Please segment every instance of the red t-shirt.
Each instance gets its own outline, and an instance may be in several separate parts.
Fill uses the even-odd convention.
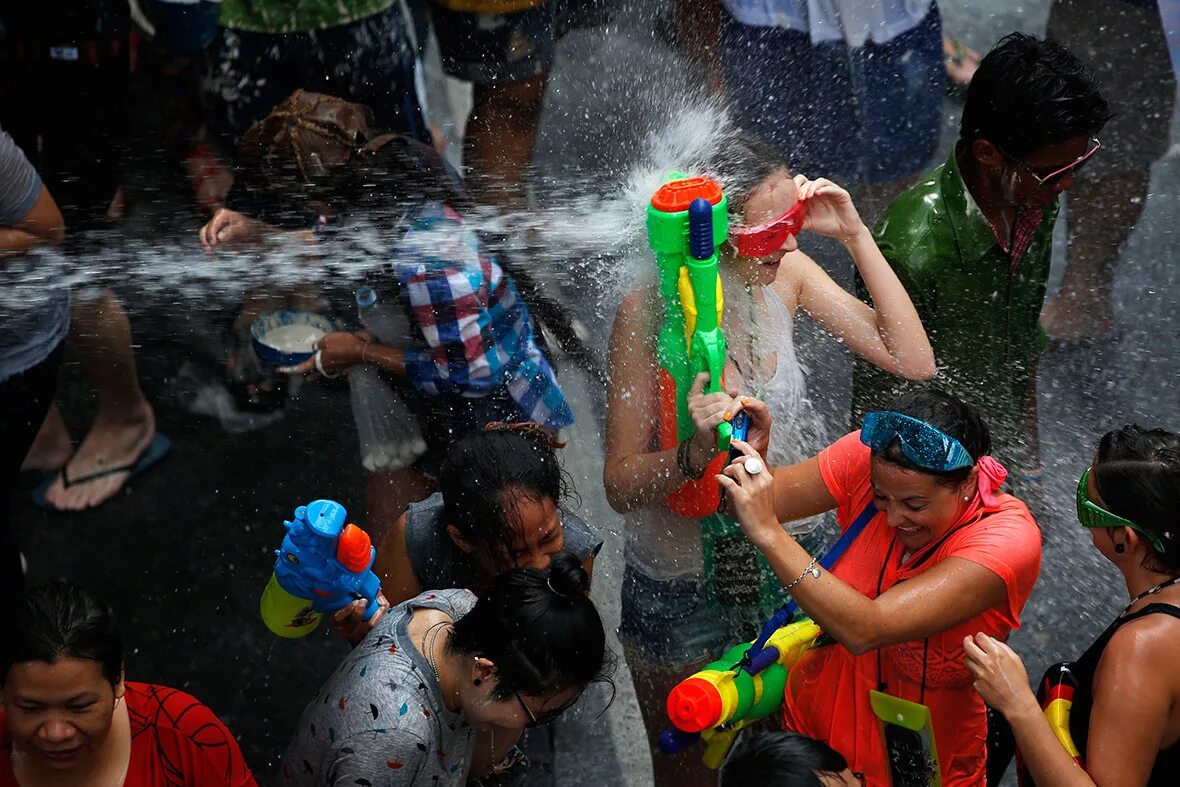
[[[963,661],[962,639],[981,631],[1002,640],[1019,625],[1019,615],[1038,577],[1041,559],[1041,534],[1025,504],[1010,495],[998,494],[993,506],[984,506],[945,538],[913,554],[902,566],[902,548],[894,545],[894,530],[887,525],[883,511],[874,516],[831,573],[870,599],[894,586],[951,557],[972,561],[998,575],[1007,587],[1007,601],[927,640],[888,646],[880,651],[881,676],[887,693],[914,702],[924,702],[929,708],[945,787],[976,786],[985,783],[986,712]],[[847,758],[854,770],[865,772],[869,786],[890,784],[879,722],[870,706],[869,691],[878,688],[878,651],[856,656],[836,643],[810,650],[790,672],[784,707],[784,721],[788,728],[825,741]],[[854,431],[820,453],[819,466],[825,484],[838,503],[837,520],[845,530],[871,501],[870,452]]]
[[[126,682],[125,697],[131,726],[132,750],[124,787],[258,787],[232,734],[209,709],[189,694],[163,686]],[[0,787],[18,787],[11,760],[12,746],[4,710],[0,708]]]

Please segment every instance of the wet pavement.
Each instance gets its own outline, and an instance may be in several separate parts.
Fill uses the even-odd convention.
[[[155,406],[160,429],[175,441],[171,456],[98,510],[70,516],[47,514],[24,502],[17,514],[22,542],[33,577],[65,576],[101,592],[121,617],[128,654],[127,677],[181,687],[208,703],[240,738],[246,757],[264,784],[307,701],[343,655],[345,646],[325,629],[300,641],[278,641],[261,625],[256,601],[271,571],[271,554],[294,507],[317,497],[332,497],[362,517],[364,488],[346,389],[307,385],[291,398],[283,419],[266,428],[230,435],[213,419],[192,416],[177,403],[175,380],[182,363],[209,342],[192,327],[230,319],[227,305],[154,295],[144,298],[134,282],[117,288],[132,314],[143,386]],[[1155,165],[1144,217],[1124,249],[1114,292],[1120,332],[1106,344],[1049,348],[1041,365],[1041,440],[1047,471],[1037,506],[1045,536],[1044,570],[1013,641],[1035,677],[1049,663],[1078,655],[1124,603],[1125,589],[1073,518],[1073,486],[1103,431],[1129,421],[1180,429],[1180,319],[1173,295],[1180,284],[1175,228],[1180,223],[1180,156],[1175,149]],[[678,88],[684,77],[674,57],[651,33],[656,10],[648,6],[623,9],[612,26],[573,32],[561,45],[538,148],[538,201],[545,205],[552,183],[578,171],[580,184],[611,182],[659,111],[651,96]],[[648,784],[650,769],[637,708],[621,654],[615,701],[602,717],[591,708],[557,728],[557,770],[560,784]],[[559,372],[578,414],[565,458],[582,500],[581,514],[608,540],[596,568],[594,596],[611,631],[618,623],[622,522],[606,505],[601,486],[601,387],[566,361]],[[966,3],[942,2],[945,29],[982,51],[1009,29],[1043,32],[1048,2]],[[838,424],[846,423],[848,361],[844,349],[812,329],[800,330],[801,353],[811,370],[811,394]],[[199,220],[179,195],[140,185],[140,205],[127,231],[139,243],[158,236],[193,240],[192,257],[173,263],[201,265],[194,237]],[[68,353],[62,388],[67,421],[79,437],[95,404],[75,357]],[[570,287],[566,295],[594,335],[603,338],[613,315]],[[434,83],[431,95],[436,117],[453,137],[458,129],[446,115],[462,108],[463,92]],[[839,279],[848,280],[847,263],[822,244],[809,248]],[[952,137],[960,105],[947,101],[943,148]],[[1058,247],[1052,285],[1059,280],[1062,256]]]

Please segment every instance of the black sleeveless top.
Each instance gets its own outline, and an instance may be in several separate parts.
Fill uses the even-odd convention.
[[[1087,751],[1088,735],[1093,704],[1093,682],[1099,661],[1105,648],[1120,627],[1132,621],[1151,614],[1166,614],[1180,619],[1180,608],[1167,604],[1153,603],[1137,611],[1115,620],[1073,666],[1079,689],[1075,694],[1070,714],[1070,733],[1084,760]],[[1159,750],[1146,787],[1173,787],[1180,784],[1180,742],[1167,750]]]

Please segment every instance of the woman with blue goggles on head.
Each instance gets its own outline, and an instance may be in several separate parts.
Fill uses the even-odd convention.
[[[964,636],[980,631],[1001,640],[1019,625],[1019,615],[1040,573],[1041,533],[1024,503],[998,491],[1007,471],[992,457],[989,431],[976,410],[947,394],[927,389],[904,394],[887,409],[868,414],[861,430],[841,438],[813,458],[789,466],[767,469],[754,446],[736,442],[742,454],[717,478],[727,494],[728,509],[789,588],[802,611],[822,627],[827,644],[808,651],[790,673],[783,706],[784,727],[821,740],[846,756],[852,769],[864,773],[869,786],[896,782],[898,755],[915,740],[880,722],[873,706],[884,695],[929,709],[928,731],[936,742],[943,786],[955,787],[985,783],[987,712],[962,661]],[[834,509],[842,529],[864,525],[829,572],[794,540],[780,523]]]

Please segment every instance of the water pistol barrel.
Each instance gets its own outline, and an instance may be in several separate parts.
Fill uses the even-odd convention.
[[[367,533],[353,524],[346,524],[346,510],[338,503],[328,500],[318,500],[296,509],[294,519],[283,523],[287,532],[276,555],[275,567],[260,599],[260,614],[267,627],[279,637],[296,638],[309,634],[318,626],[323,614],[333,612],[359,599],[367,600],[364,619],[371,619],[378,609],[379,580],[371,570],[375,557],[375,550]]]
[[[711,379],[706,392],[722,391],[726,344],[720,328],[724,302],[720,279],[717,273],[717,250],[728,236],[728,207],[720,187],[713,179],[674,174],[653,196],[647,212],[648,241],[655,254],[659,275],[659,291],[664,307],[664,321],[657,336],[657,356],[660,368],[660,445],[663,450],[672,449],[695,432],[687,406],[687,397],[697,373],[709,370]],[[714,513],[720,500],[714,476],[724,464],[724,455],[717,456],[701,480],[688,483],[666,500],[670,509],[680,515],[697,518]],[[718,450],[727,449],[731,431],[728,422],[718,428]]]
[[[680,682],[670,693],[667,700],[667,713],[674,727],[685,733],[700,733],[717,727],[751,722],[768,716],[780,706],[783,699],[788,671],[819,634],[819,627],[810,620],[802,620],[778,630],[767,644],[767,650],[774,649],[777,659],[754,675],[738,667],[751,643],[741,643],[730,648],[717,660],[706,665],[703,669]]]

